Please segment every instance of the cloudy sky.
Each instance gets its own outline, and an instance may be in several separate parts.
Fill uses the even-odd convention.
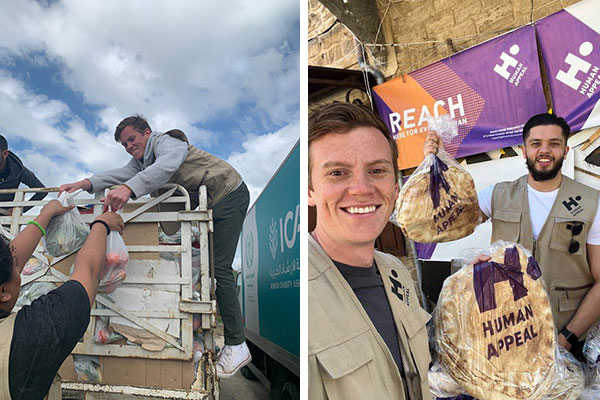
[[[10,147],[46,186],[58,186],[126,163],[130,156],[113,140],[114,128],[122,118],[135,113],[145,115],[154,131],[181,128],[196,146],[227,160],[241,173],[249,187],[253,201],[299,137],[299,4],[297,0],[212,0],[94,1],[62,0],[58,1],[0,0],[0,133],[7,138]]]

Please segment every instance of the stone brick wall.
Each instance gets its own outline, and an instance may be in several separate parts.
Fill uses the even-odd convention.
[[[356,58],[356,54],[354,36],[351,31],[347,28],[326,8],[317,0],[309,0],[308,13],[308,49],[309,65],[331,67],[347,69],[358,69]]]
[[[396,45],[386,46],[387,56],[382,62],[379,58],[368,57],[369,62],[385,74],[386,79],[410,72],[506,32],[549,15],[577,2],[579,0],[404,0],[371,0],[376,2],[383,22],[379,30],[384,39],[377,42]],[[358,49],[352,32],[345,26],[325,7],[317,0],[308,0],[308,65],[353,69],[359,69],[356,54]],[[366,53],[370,53],[375,47],[365,42]]]

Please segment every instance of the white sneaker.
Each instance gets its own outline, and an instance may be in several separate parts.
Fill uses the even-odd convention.
[[[252,358],[246,342],[243,342],[242,344],[230,346],[231,345],[225,345],[220,352],[216,361],[217,375],[220,378],[228,378],[234,375],[237,371],[250,362]]]

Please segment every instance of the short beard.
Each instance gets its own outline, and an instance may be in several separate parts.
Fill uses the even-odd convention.
[[[555,167],[548,171],[544,172],[537,171],[534,166],[535,160],[531,161],[528,157],[526,160],[526,164],[530,174],[534,181],[545,181],[550,180],[556,177],[558,173],[561,169],[563,164],[563,158],[560,158],[558,162],[556,163]]]

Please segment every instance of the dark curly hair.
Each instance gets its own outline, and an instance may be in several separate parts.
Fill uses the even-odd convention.
[[[12,248],[9,241],[2,235],[0,235],[0,285],[5,283],[11,280],[14,264],[14,259],[13,255]]]

